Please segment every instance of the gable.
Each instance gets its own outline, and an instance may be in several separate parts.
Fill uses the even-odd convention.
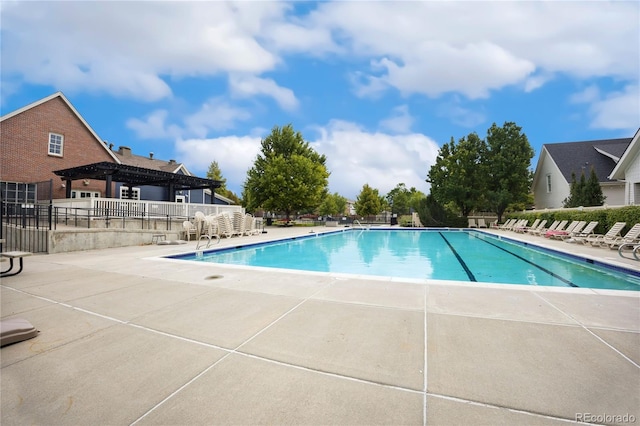
[[[600,182],[601,183],[611,182],[609,176],[615,167],[617,162],[623,154],[631,142],[631,138],[625,138],[621,139],[613,139],[565,143],[549,144],[542,145],[559,169],[567,183],[571,182],[571,176],[574,172],[578,179],[583,171],[588,178],[592,167],[595,171]]]

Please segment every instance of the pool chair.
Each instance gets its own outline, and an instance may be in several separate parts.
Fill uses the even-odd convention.
[[[547,238],[554,233],[561,231],[564,231],[568,223],[568,220],[563,220],[557,225],[555,229],[551,230],[552,229],[545,231],[542,235],[546,238]]]
[[[473,218],[469,218],[468,221],[468,228],[477,228],[476,220]]]
[[[511,229],[513,225],[517,222],[517,219],[510,219],[501,225],[499,225],[498,224],[497,229],[503,230],[507,230]]]
[[[261,230],[257,228],[257,223],[256,219],[253,215],[249,214],[245,214],[245,235],[256,235],[261,233]]]
[[[528,221],[527,219],[523,219],[519,221],[511,228],[511,231],[518,232],[522,232],[521,230],[527,229],[528,225]]]
[[[193,235],[195,240],[196,236],[196,228],[194,224],[193,224],[189,221],[184,221],[183,224],[183,230],[185,233],[185,238],[187,241],[191,241],[190,240],[191,235]]]
[[[621,232],[626,225],[626,222],[617,222],[604,234],[593,234],[587,237],[584,244],[590,244],[593,246],[608,246],[608,244],[614,241],[618,237],[619,237]]]
[[[540,219],[536,219],[532,225],[530,226],[519,227],[514,229],[515,232],[523,233],[527,232],[531,229],[536,229],[538,226],[540,222]]]
[[[534,234],[539,231],[540,231],[545,228],[546,224],[547,224],[547,220],[546,219],[541,221],[540,222],[536,227],[530,227],[527,231],[526,229],[526,233],[530,234]]]
[[[234,230],[232,220],[226,213],[222,213],[216,216],[218,223],[218,232],[220,237],[224,237],[229,238],[236,234]]]
[[[487,228],[487,225],[484,218],[480,218],[477,220],[477,224],[478,228]]]
[[[610,243],[606,243],[610,249],[618,249],[621,245],[628,244],[640,244],[640,223],[636,223],[623,237],[618,237],[614,238]]]
[[[232,220],[233,234],[241,236],[245,235],[246,222],[244,213],[238,211],[234,211],[232,215]]]
[[[556,220],[548,227],[540,227],[540,225],[537,229],[528,231],[530,234],[538,236],[543,235],[543,233],[547,231],[556,229],[557,227],[560,223],[560,221]]]
[[[592,221],[587,224],[581,231],[577,232],[576,233],[574,229],[574,235],[568,238],[562,238],[564,242],[573,243],[580,243],[584,244],[586,239],[591,235],[592,235],[599,222],[597,221]]]
[[[579,221],[570,225],[565,231],[559,231],[555,233],[550,236],[551,239],[562,240],[570,239],[575,235],[579,234],[583,230],[587,223],[586,221]]]

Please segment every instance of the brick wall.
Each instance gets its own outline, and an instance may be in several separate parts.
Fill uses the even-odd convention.
[[[104,161],[112,162],[114,161],[100,141],[98,141],[68,106],[59,96],[0,122],[0,180],[12,182],[35,182],[53,179],[54,198],[65,198],[65,190],[62,186],[63,181],[52,171]],[[64,136],[62,157],[48,155],[49,133],[56,133]],[[101,192],[101,196],[105,196],[105,182],[91,180],[88,186],[81,180],[73,182],[72,189]]]

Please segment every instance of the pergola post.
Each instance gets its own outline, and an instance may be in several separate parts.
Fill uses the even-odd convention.
[[[111,188],[112,186],[112,175],[108,174],[107,176],[106,174],[106,183],[105,194],[106,198],[112,198]]]

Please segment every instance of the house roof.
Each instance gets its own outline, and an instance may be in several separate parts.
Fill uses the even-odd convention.
[[[191,175],[191,174],[182,163],[178,163],[174,160],[165,161],[153,158],[151,153],[149,156],[134,155],[128,147],[121,146],[118,150],[113,152],[119,159],[121,163],[131,166],[157,170],[174,173],[179,173],[181,170],[184,175]]]
[[[609,179],[615,179],[620,180],[625,178],[625,171],[640,150],[640,145],[638,142],[640,134],[640,127],[636,132],[631,142],[626,149],[615,167],[609,176]]]
[[[614,139],[548,144],[542,146],[546,150],[559,169],[567,182],[571,182],[571,176],[574,172],[578,179],[583,170],[588,177],[592,167],[593,167],[600,182],[610,182],[609,176],[616,165],[631,142],[632,138],[623,138],[619,139]]]
[[[107,162],[96,163],[60,170],[54,171],[54,174],[68,180],[90,179],[99,180],[107,180],[108,176],[111,176],[112,181],[135,185],[146,185],[167,187],[172,186],[174,190],[187,189],[196,189],[203,188],[214,189],[220,187],[222,182],[209,179],[163,171]]]
[[[112,157],[115,162],[119,163],[120,161],[85,120],[84,119],[62,92],[59,91],[51,95],[31,103],[19,109],[13,111],[1,117],[0,118],[0,122],[1,122],[52,100],[59,97],[69,108],[72,112],[81,122],[105,151]]]

